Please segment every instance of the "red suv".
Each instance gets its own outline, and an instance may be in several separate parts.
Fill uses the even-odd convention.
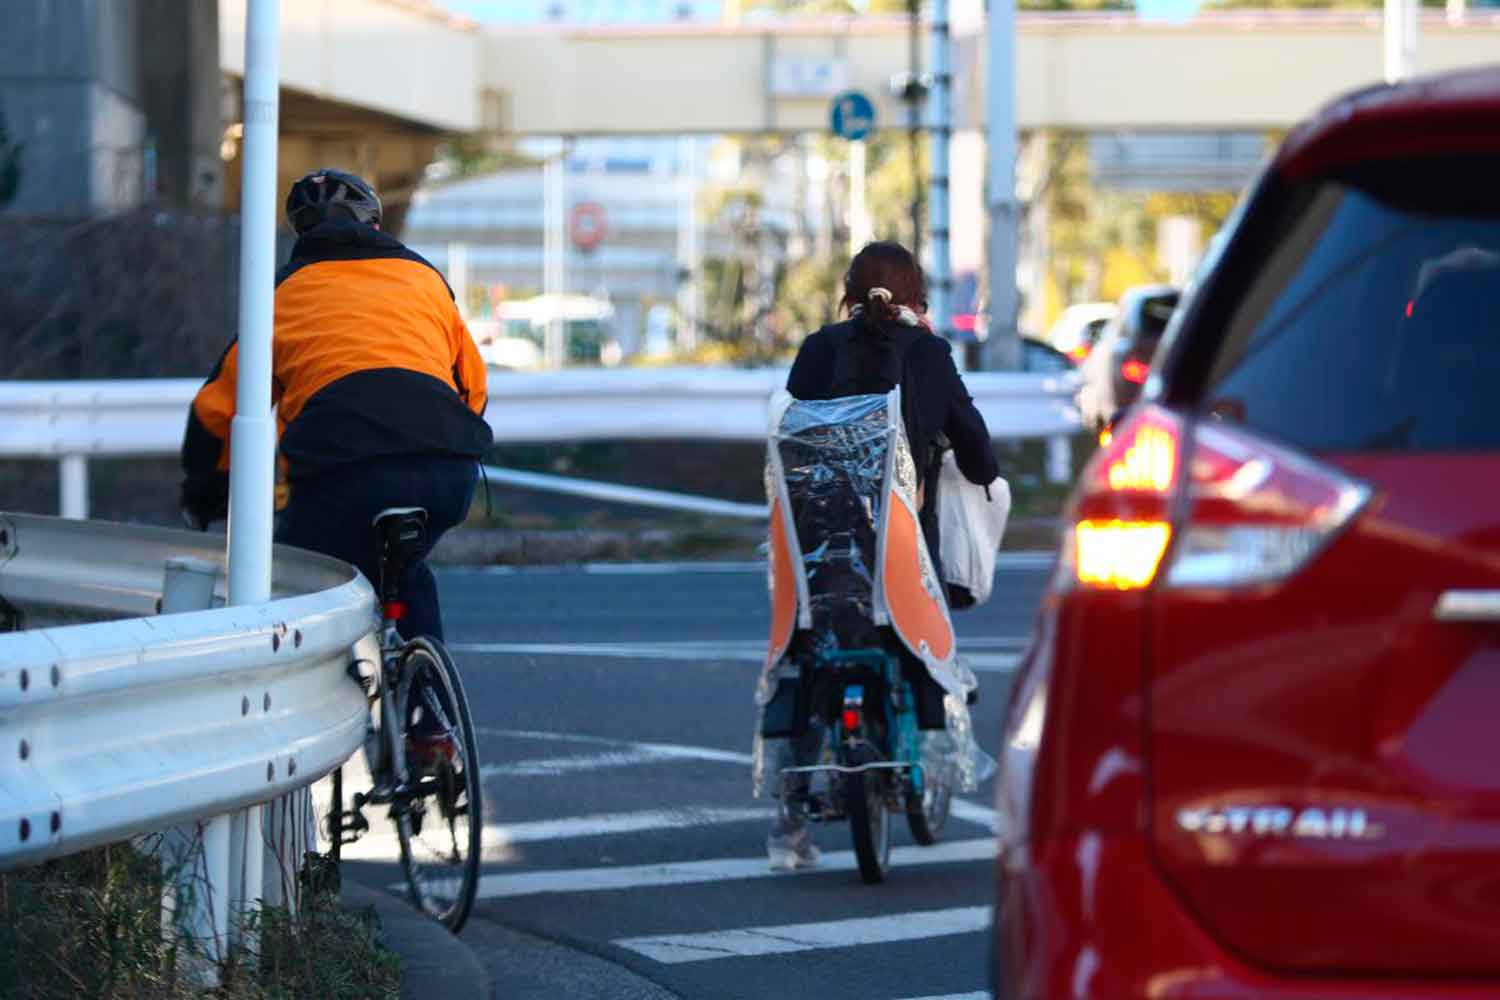
[[[1018,998],[1337,1000],[1500,997],[1500,67],[1362,91],[1337,102],[1292,133],[1244,201],[1172,320],[1141,401],[1087,467],[1070,505],[1065,544],[1005,716],[999,796],[1002,826],[994,947],[996,996]]]

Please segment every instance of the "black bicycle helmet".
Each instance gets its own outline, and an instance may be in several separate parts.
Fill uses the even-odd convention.
[[[303,233],[334,215],[340,215],[368,225],[379,225],[382,217],[382,205],[374,189],[360,177],[340,170],[325,168],[306,174],[291,187],[286,203],[286,217],[297,233]]]

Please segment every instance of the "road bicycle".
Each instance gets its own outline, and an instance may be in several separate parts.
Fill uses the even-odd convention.
[[[337,867],[343,846],[354,843],[371,830],[364,809],[386,805],[399,842],[401,862],[413,905],[456,934],[469,917],[478,883],[484,813],[477,746],[469,707],[456,666],[441,642],[427,635],[403,641],[396,628],[407,612],[398,591],[407,568],[426,548],[427,514],[423,508],[393,508],[381,512],[373,522],[380,550],[381,660],[378,671],[366,661],[357,661],[349,669],[365,688],[372,709],[364,749],[373,787],[352,794],[349,810],[344,808],[343,768],[333,771],[332,802],[326,819],[331,858]]]

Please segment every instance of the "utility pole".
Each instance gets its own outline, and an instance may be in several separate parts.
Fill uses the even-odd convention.
[[[931,0],[932,67],[930,204],[928,215],[931,244],[931,280],[929,286],[929,311],[936,333],[952,341],[955,332],[952,327],[952,284],[950,246],[950,143],[952,129],[951,112],[951,44],[948,0]]]
[[[1384,0],[1384,73],[1387,83],[1396,83],[1411,77],[1416,69],[1416,52],[1418,39],[1419,13],[1418,0]],[[1453,10],[1450,5],[1450,19]]]
[[[1017,145],[1014,81],[1014,0],[989,0],[987,31],[988,35],[987,130],[988,164],[986,191],[989,225],[987,264],[989,297],[988,335],[985,352],[988,368],[1015,369],[1019,366],[1019,341],[1016,326],[1018,310],[1016,272],[1019,211],[1015,181]]]
[[[909,150],[913,189],[911,212],[913,254],[920,263],[922,256],[924,201],[920,152],[921,144],[922,109],[926,95],[926,87],[922,79],[920,40],[920,0],[908,0],[909,26],[909,72],[899,95],[907,105]]]

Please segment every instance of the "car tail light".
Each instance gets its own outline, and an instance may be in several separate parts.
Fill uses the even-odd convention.
[[[1136,359],[1128,359],[1121,365],[1121,375],[1128,382],[1139,385],[1145,383],[1149,374],[1149,363]]]
[[[1153,406],[1141,409],[1116,428],[1107,445],[1094,455],[1085,471],[1060,563],[1060,584],[1123,590],[1137,589],[1151,584],[1171,536],[1168,505],[1178,474],[1181,422],[1169,412]]]
[[[1241,430],[1206,422],[1197,427],[1187,481],[1188,508],[1166,578],[1168,587],[1237,586],[1272,582],[1298,571],[1366,503],[1370,489],[1317,462],[1257,438]]]
[[[1171,587],[1218,587],[1260,584],[1283,578],[1303,566],[1368,500],[1369,489],[1320,464],[1239,430],[1212,423],[1198,423],[1192,431],[1190,448],[1185,448],[1182,420],[1164,409],[1148,405],[1129,418],[1088,464],[1072,513],[1059,566],[1058,586],[1134,590],[1152,585],[1166,565],[1164,584]],[[1173,498],[1185,484],[1187,504],[1174,511]]]

